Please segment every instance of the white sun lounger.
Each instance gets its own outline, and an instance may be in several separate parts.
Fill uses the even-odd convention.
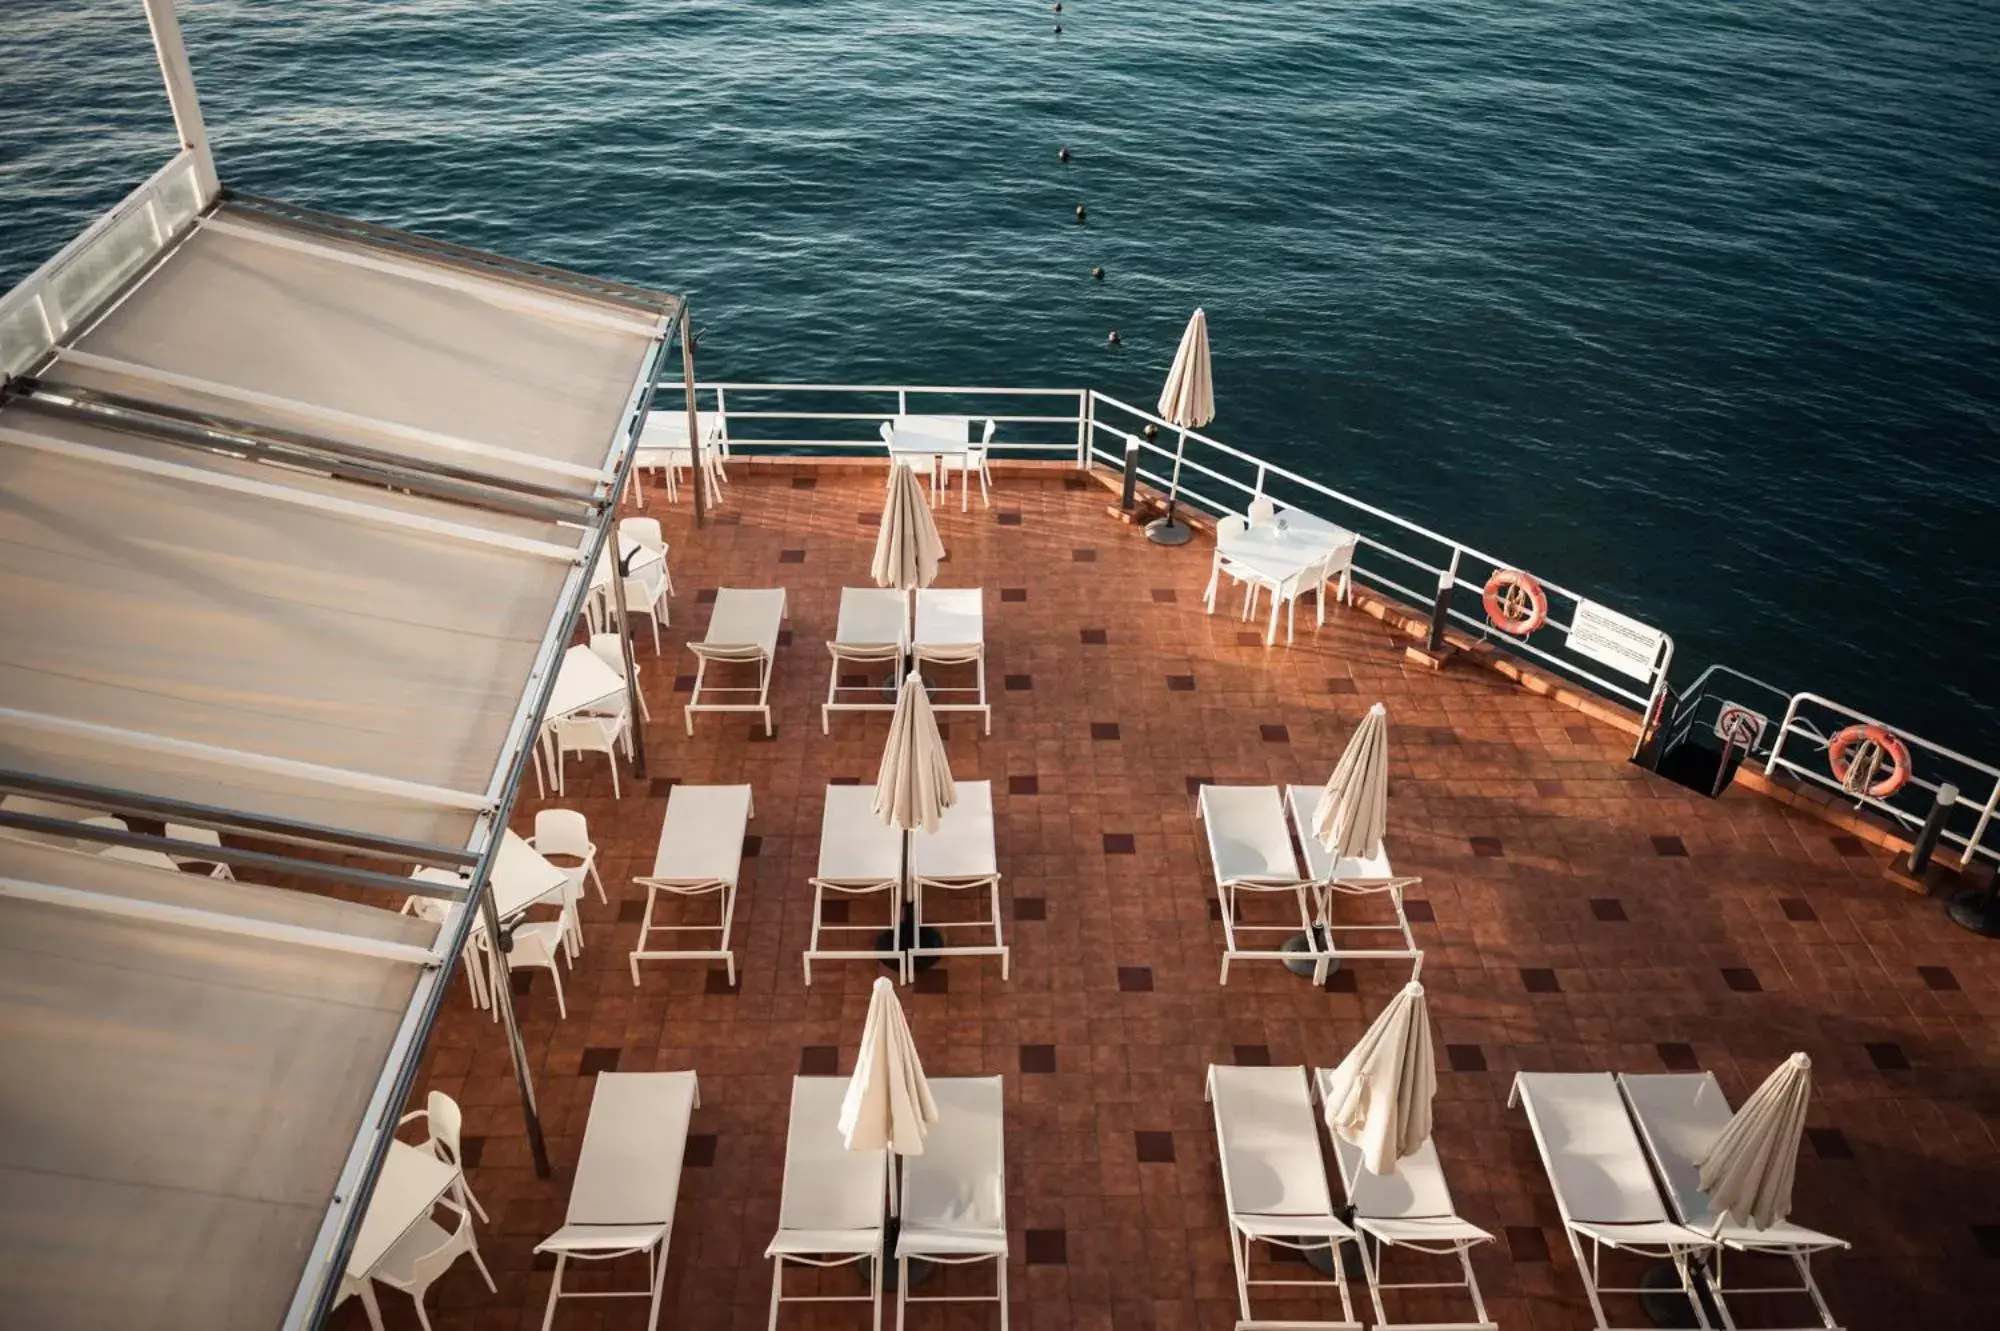
[[[803,960],[806,985],[811,985],[813,960],[897,960],[899,979],[906,978],[906,958],[899,948],[822,948],[822,934],[872,936],[888,929],[894,935],[901,917],[904,864],[904,833],[883,823],[873,809],[875,785],[827,786],[817,870],[811,881],[814,891],[811,932]],[[884,894],[889,908],[886,920],[870,924],[823,921],[827,900],[843,901]]]
[[[1358,1331],[1340,1245],[1357,1236],[1334,1212],[1304,1067],[1240,1067],[1209,1065],[1205,1097],[1212,1102],[1240,1308],[1239,1331],[1261,1328],[1348,1328]],[[1299,1251],[1329,1247],[1342,1316],[1332,1321],[1258,1320],[1251,1308],[1251,1287],[1325,1288],[1325,1280],[1252,1279],[1249,1271],[1252,1242]]]
[[[943,815],[936,833],[914,832],[910,839],[909,894],[917,944],[909,953],[913,963],[918,956],[999,956],[1003,982],[1009,978],[1010,954],[1002,933],[992,788],[990,781],[956,781],[957,800]],[[988,906],[985,916],[968,920],[944,921],[926,918],[923,907],[928,894],[953,891],[976,892],[984,888]],[[990,928],[993,934],[992,944],[950,944],[949,932]],[[924,927],[935,928],[946,941],[934,948],[920,945]]]
[[[1332,961],[1365,960],[1408,960],[1412,966],[1411,979],[1419,978],[1423,954],[1416,942],[1404,905],[1404,889],[1421,882],[1421,878],[1394,875],[1386,850],[1373,859],[1337,858],[1313,834],[1314,819],[1325,791],[1319,786],[1293,785],[1286,788],[1287,809],[1305,860],[1322,932],[1317,938]],[[1342,899],[1387,901],[1393,914],[1393,922],[1372,924],[1336,923],[1333,905]]]
[[[1724,1280],[1722,1253],[1718,1253],[1707,1271],[1709,1288],[1722,1308],[1730,1295],[1805,1295],[1812,1300],[1823,1328],[1839,1328],[1811,1272],[1809,1262],[1812,1253],[1850,1247],[1845,1241],[1785,1220],[1762,1231],[1715,1212],[1699,1185],[1698,1164],[1733,1117],[1733,1111],[1712,1072],[1660,1074],[1618,1074],[1617,1081],[1674,1214],[1686,1226],[1714,1237],[1724,1251],[1789,1258],[1798,1274],[1799,1284],[1774,1286],[1728,1286]]]
[[[1352,1224],[1362,1237],[1359,1242],[1377,1320],[1375,1326],[1383,1331],[1496,1331],[1496,1324],[1488,1317],[1469,1256],[1472,1246],[1491,1241],[1493,1236],[1458,1216],[1432,1140],[1427,1139],[1415,1153],[1398,1161],[1394,1174],[1378,1176],[1365,1169],[1361,1149],[1334,1135],[1333,1144],[1339,1178],[1354,1213]],[[1428,1290],[1465,1288],[1473,1303],[1474,1320],[1465,1322],[1394,1323],[1390,1321],[1380,1296],[1384,1289]],[[1383,1248],[1398,1247],[1414,1252],[1458,1257],[1463,1279],[1452,1281],[1383,1283],[1382,1278]],[[1317,1068],[1313,1074],[1315,1103],[1322,1104],[1335,1071]]]
[[[822,708],[822,734],[830,733],[830,713],[835,710],[858,711],[894,711],[894,700],[885,700],[880,685],[841,685],[842,663],[869,664],[892,663],[891,676],[900,679],[900,665],[909,644],[909,606],[906,594],[891,588],[842,588],[835,638],[826,645],[832,658],[827,696]],[[872,701],[841,701],[841,693],[862,693]]]
[[[998,1076],[930,1078],[929,1085],[940,1116],[925,1137],[921,1154],[902,1157],[901,1227],[897,1242],[898,1275],[897,1328],[901,1331],[909,1303],[998,1302],[1001,1331],[1007,1327],[1007,1256],[1002,1079]],[[965,1265],[992,1261],[996,1271],[996,1295],[911,1295],[908,1262],[913,1257],[945,1265]]]
[[[651,872],[634,880],[648,891],[637,942],[628,959],[635,988],[639,983],[639,961],[653,959],[724,959],[731,987],[735,984],[734,958],[730,943],[747,821],[753,812],[752,788],[747,785],[715,786],[675,785],[670,792]],[[655,924],[653,920],[660,892],[686,898],[715,895],[718,903],[718,924]],[[706,933],[717,933],[714,948],[650,947],[653,934]]]
[[[1600,1264],[1604,1247],[1672,1263],[1700,1326],[1709,1327],[1694,1285],[1690,1261],[1714,1254],[1715,1242],[1708,1236],[1670,1219],[1615,1081],[1609,1073],[1522,1073],[1516,1075],[1508,1104],[1524,1106],[1599,1331],[1611,1331],[1601,1300],[1603,1294],[1639,1294],[1639,1287],[1604,1286]],[[1582,1243],[1591,1244],[1588,1260]]]
[[[1199,788],[1198,815],[1204,825],[1220,906],[1225,943],[1220,982],[1226,985],[1231,961],[1246,959],[1289,961],[1310,958],[1316,961],[1315,982],[1324,982],[1324,962],[1313,936],[1307,881],[1301,874],[1276,786],[1204,786]],[[1278,924],[1240,922],[1237,910],[1239,893],[1288,895],[1296,905],[1297,921]],[[1286,953],[1275,943],[1265,947],[1253,946],[1256,935],[1292,936],[1303,932],[1316,950],[1303,953]]]
[[[699,658],[693,690],[683,714],[688,735],[693,735],[695,712],[761,712],[767,737],[774,733],[768,699],[774,655],[787,611],[786,592],[781,588],[749,589],[719,588],[704,639],[687,645]],[[758,673],[758,685],[726,686],[705,685],[705,671],[714,663],[745,663],[754,665]],[[702,703],[704,686],[712,694],[756,694],[756,702]]]
[[[917,591],[913,645],[916,667],[921,673],[926,665],[973,666],[974,684],[946,688],[926,675],[934,697],[933,708],[937,711],[976,711],[982,715],[985,733],[991,734],[991,709],[987,700],[983,627],[983,590],[978,588],[931,588]],[[972,701],[943,701],[945,697],[957,697],[970,694]]]
[[[886,1216],[887,1154],[884,1150],[848,1151],[837,1123],[849,1078],[800,1076],[794,1078],[782,1185],[779,1226],[764,1255],[774,1261],[769,1327],[776,1329],[782,1303],[864,1302],[872,1304],[872,1328],[880,1331],[882,1278]],[[840,1266],[872,1260],[868,1295],[785,1294],[782,1274],[787,1263],[810,1267]]]
[[[542,1327],[549,1331],[560,1298],[650,1297],[647,1328],[656,1327],[683,1159],[692,1110],[700,1104],[695,1072],[598,1073],[564,1225],[534,1250],[555,1254],[555,1267]],[[569,1260],[600,1261],[642,1253],[648,1260],[648,1286],[640,1290],[563,1291],[563,1275]]]

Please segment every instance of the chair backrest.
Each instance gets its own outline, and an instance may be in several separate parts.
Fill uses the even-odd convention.
[[[442,1160],[459,1167],[461,1161],[460,1146],[462,1127],[462,1112],[456,1101],[441,1091],[433,1090],[428,1093],[426,1104],[426,1122],[432,1153]]]
[[[656,569],[650,571],[651,576],[639,575],[628,576],[623,579],[625,602],[628,608],[645,609],[649,610],[656,606],[664,591],[664,581]]]
[[[1263,526],[1271,524],[1275,517],[1276,506],[1274,501],[1267,496],[1260,496],[1252,500],[1248,508],[1248,522],[1250,526]]]
[[[448,918],[450,910],[450,903],[443,899],[417,895],[412,895],[405,900],[400,913],[435,924],[443,924]]]
[[[1216,525],[1216,536],[1218,548],[1225,549],[1232,545],[1247,531],[1248,524],[1245,518],[1231,513],[1219,519]]]
[[[561,718],[555,723],[555,732],[559,748],[564,751],[595,751],[613,754],[622,722],[619,718],[587,715],[574,715]]]
[[[990,444],[994,438],[997,430],[997,422],[989,417],[985,424],[981,440],[982,446]]]
[[[457,1221],[444,1240],[431,1250],[412,1259],[409,1271],[410,1286],[419,1291],[426,1289],[448,1270],[460,1255],[471,1250],[474,1242],[472,1229],[473,1219],[469,1208],[462,1206],[448,1195],[439,1199],[436,1207],[454,1213]]]
[[[659,519],[650,517],[626,517],[619,522],[619,531],[648,551],[659,552],[667,549]]]
[[[893,444],[894,434],[894,428],[891,421],[883,421],[879,428],[879,434],[886,446]]]
[[[622,636],[615,633],[598,633],[590,635],[589,644],[591,652],[607,665],[622,681],[625,677],[625,671]]]
[[[537,813],[534,826],[534,848],[542,855],[561,855],[585,858],[592,852],[586,817],[578,811],[549,807]]]
[[[547,922],[536,922],[528,925],[517,927],[512,936],[512,946],[508,953],[508,963],[513,966],[537,966],[553,968],[556,964],[556,953],[558,934],[556,927]]]

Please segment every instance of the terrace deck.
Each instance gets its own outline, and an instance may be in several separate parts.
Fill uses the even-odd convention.
[[[1237,1317],[1203,1069],[1208,1062],[1335,1063],[1407,973],[1390,963],[1350,965],[1324,992],[1268,963],[1241,963],[1217,985],[1221,935],[1190,791],[1200,782],[1321,782],[1368,704],[1388,704],[1393,772],[1389,843],[1398,871],[1423,875],[1414,910],[1441,1057],[1436,1138],[1462,1214],[1501,1237],[1475,1257],[1491,1313],[1503,1328],[1580,1328],[1589,1316],[1525,1122],[1504,1103],[1515,1070],[1711,1068],[1736,1102],[1792,1049],[1811,1055],[1816,1085],[1795,1215],[1856,1245],[1815,1265],[1848,1327],[1987,1327],[2000,1286],[1995,1075],[2000,1066],[2000,952],[1884,878],[1885,854],[1803,812],[1738,788],[1713,803],[1627,763],[1630,736],[1478,668],[1416,669],[1382,622],[1346,609],[1271,650],[1231,613],[1202,614],[1209,546],[1161,549],[1106,516],[1104,491],[1056,470],[1001,476],[991,509],[937,509],[950,557],[939,583],[985,587],[994,733],[960,717],[947,726],[954,772],[993,780],[1013,980],[990,959],[953,958],[904,992],[910,1022],[931,1073],[1005,1075],[1014,1328],[1227,1329]],[[479,1235],[499,1298],[462,1262],[431,1293],[433,1323],[443,1328],[538,1327],[549,1278],[530,1248],[560,1223],[596,1071],[695,1068],[702,1082],[670,1259],[663,1327],[764,1327],[790,1076],[851,1070],[873,965],[823,962],[809,990],[799,975],[824,785],[874,777],[887,715],[836,715],[831,739],[818,726],[839,587],[865,583],[882,475],[879,468],[738,466],[724,507],[706,531],[649,488],[673,546],[673,624],[664,656],[640,646],[651,779],[613,801],[601,760],[573,761],[568,805],[588,815],[612,902],[584,901],[585,953],[565,981],[570,1017],[560,1022],[546,976],[518,977],[516,992],[557,1173],[542,1182],[531,1171],[503,1037],[456,984],[417,1087],[454,1094],[467,1110],[469,1177],[494,1220]],[[636,990],[626,970],[665,797],[673,782],[751,782],[756,797],[736,930],[740,986],[703,963],[648,963]],[[707,600],[717,585],[789,588],[791,634],[776,663],[774,740],[747,716],[701,716],[689,741],[679,715]],[[561,1329],[641,1327],[642,1302],[564,1305]],[[912,1313],[913,1327],[997,1326],[990,1307]],[[853,1305],[786,1313],[785,1327],[866,1325]],[[1461,1305],[1404,1300],[1391,1314],[1466,1316]],[[406,1298],[383,1293],[390,1326],[414,1325]],[[524,797],[514,825],[527,832],[538,804]],[[351,1303],[334,1324],[364,1324]]]

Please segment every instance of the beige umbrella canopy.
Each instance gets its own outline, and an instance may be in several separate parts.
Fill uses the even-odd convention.
[[[1148,527],[1148,537],[1157,543],[1175,545],[1184,543],[1190,538],[1189,528],[1175,520],[1179,481],[1185,449],[1186,430],[1199,428],[1212,420],[1215,414],[1208,332],[1204,309],[1197,308],[1189,320],[1156,407],[1159,417],[1180,429],[1166,517]]]
[[[1372,706],[1357,728],[1326,785],[1313,819],[1313,836],[1337,858],[1373,859],[1381,855],[1388,798],[1388,772],[1386,707],[1378,702]]]
[[[1697,1162],[1699,1184],[1714,1210],[1759,1230],[1785,1220],[1791,1210],[1793,1183],[1811,1089],[1810,1060],[1805,1053],[1794,1053],[1778,1067],[1736,1112],[1703,1159]]]
[[[945,810],[955,804],[955,788],[946,751],[922,677],[913,671],[903,679],[877,778],[874,811],[887,824],[906,831],[935,832]]]
[[[907,466],[891,463],[887,499],[880,522],[871,573],[876,586],[910,592],[932,585],[945,552],[936,525],[913,470]]]
[[[843,1101],[838,1125],[848,1150],[886,1149],[902,1155],[921,1154],[928,1127],[939,1117],[915,1044],[892,982],[885,976],[874,981],[856,1066]]]
[[[1422,984],[1412,981],[1396,996],[1333,1073],[1324,1096],[1325,1119],[1331,1132],[1361,1150],[1365,1168],[1378,1175],[1392,1174],[1398,1160],[1417,1151],[1433,1132],[1432,1102],[1437,1086],[1433,1042]]]

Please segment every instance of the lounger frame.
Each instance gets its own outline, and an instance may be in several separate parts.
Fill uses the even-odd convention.
[[[686,646],[699,658],[690,700],[684,705],[684,724],[689,737],[694,734],[694,717],[697,712],[750,712],[762,715],[766,737],[775,733],[768,700],[777,643],[782,640],[782,627],[769,647],[760,642],[689,641]],[[783,589],[752,589],[720,588],[712,608],[710,630],[735,597],[777,595],[780,626],[788,617],[788,601]],[[757,685],[716,685],[707,683],[706,670],[713,664],[751,664],[757,669]],[[704,690],[710,694],[755,694],[756,702],[702,702]]]
[[[868,960],[896,962],[898,983],[908,983],[911,970],[908,954],[900,948],[822,948],[823,935],[876,934],[888,929],[895,943],[904,905],[904,886],[908,860],[908,837],[889,828],[899,845],[896,869],[880,876],[852,877],[828,872],[826,863],[827,835],[830,827],[860,822],[872,829],[881,825],[872,808],[875,786],[827,786],[821,831],[822,839],[818,872],[808,880],[814,891],[809,940],[802,957],[805,985],[811,986],[814,960]],[[829,899],[850,901],[886,895],[888,906],[887,923],[825,922],[823,907]]]
[[[909,601],[904,593],[888,588],[842,588],[835,638],[826,644],[831,658],[827,695],[822,707],[822,734],[830,734],[830,718],[832,711],[893,712],[896,706],[879,685],[842,685],[841,680],[843,662],[861,665],[893,664],[892,678],[900,680],[909,640]],[[869,613],[882,614],[893,600],[899,628],[893,641],[848,636]],[[843,700],[842,694],[862,694],[872,698],[868,701]]]
[[[1317,841],[1312,832],[1312,813],[1323,793],[1320,787],[1293,785],[1285,788],[1284,809],[1298,841],[1313,898],[1318,931],[1314,937],[1329,970],[1340,962],[1384,960],[1410,962],[1412,980],[1419,979],[1424,953],[1417,943],[1405,905],[1404,890],[1421,883],[1421,877],[1394,875],[1385,851],[1375,862],[1333,858]],[[1392,913],[1392,922],[1372,924],[1335,923],[1335,906],[1341,901],[1386,902]],[[1342,943],[1343,936],[1359,936],[1352,946]],[[1368,946],[1381,935],[1394,935],[1379,939],[1383,946]]]
[[[795,1250],[781,1247],[789,1233],[809,1233],[818,1237],[847,1232],[857,1236],[867,1231],[787,1230],[780,1227],[765,1254],[774,1262],[768,1329],[776,1331],[783,1304],[870,1303],[872,1331],[880,1331],[886,1242],[886,1187],[890,1176],[886,1151],[856,1152],[852,1165],[858,1178],[866,1161],[857,1157],[873,1156],[876,1167],[871,1174],[875,1220],[872,1245]],[[793,1148],[801,1130],[834,1132],[848,1077],[794,1077],[780,1206],[781,1227],[789,1198],[798,1181],[794,1172]],[[786,1294],[783,1277],[786,1264],[821,1269],[850,1265],[871,1262],[866,1295]]]
[[[1219,982],[1226,986],[1232,960],[1271,960],[1288,963],[1307,958],[1315,963],[1314,983],[1325,983],[1327,966],[1313,930],[1314,922],[1309,896],[1310,881],[1300,873],[1277,787],[1201,786],[1195,815],[1203,825],[1219,903],[1225,942]],[[1281,856],[1290,862],[1291,870],[1267,874],[1225,874],[1219,840],[1233,829],[1262,850],[1267,860]],[[1246,923],[1239,921],[1238,898],[1247,893],[1252,899],[1289,894],[1297,907],[1298,921],[1279,924]],[[1253,935],[1281,934],[1288,938],[1302,933],[1312,946],[1303,952],[1285,952],[1280,946],[1256,947]],[[1269,795],[1268,810],[1265,806],[1260,794]],[[1253,817],[1259,825],[1253,829],[1247,825]]]
[[[986,858],[996,865],[990,870],[961,874],[920,874],[916,863],[927,833],[912,833],[907,867],[909,908],[913,921],[915,945],[907,951],[912,967],[919,957],[972,956],[998,956],[1004,982],[1010,978],[1010,948],[1005,944],[1001,913],[1000,881],[995,847],[991,782],[956,782],[958,801],[944,814],[937,837],[966,836],[974,823],[983,823]],[[927,891],[973,894],[984,888],[988,914],[984,918],[945,921],[926,918],[923,911]],[[991,928],[994,942],[923,946],[922,937],[927,927],[948,938],[948,932]]]
[[[971,666],[974,673],[974,684],[950,686],[937,683],[928,673],[923,676],[931,690],[934,712],[968,711],[980,713],[985,734],[991,734],[992,717],[986,686],[986,665],[982,588],[928,588],[917,591],[912,648],[915,669],[922,673],[926,665]],[[925,607],[968,602],[979,611],[979,636],[976,642],[945,642],[925,637]],[[948,698],[971,694],[973,701],[952,701]]]
[[[1009,1326],[1007,1273],[1008,1251],[1005,1212],[1005,1182],[1002,1079],[998,1075],[979,1077],[937,1077],[929,1080],[940,1116],[922,1155],[899,1157],[903,1177],[903,1227],[897,1242],[898,1285],[896,1304],[896,1331],[903,1331],[909,1304],[998,1303],[1000,1331]],[[947,1116],[975,1107],[992,1111],[991,1169],[977,1177],[949,1176],[960,1191],[989,1185],[1000,1202],[995,1227],[989,1231],[960,1231],[943,1240],[935,1240],[926,1232],[926,1217],[916,1210],[910,1183],[912,1172],[951,1169],[939,1164],[944,1144],[936,1134],[948,1128]],[[909,1262],[913,1257],[939,1265],[974,1265],[992,1261],[996,1275],[996,1294],[920,1295],[911,1293]]]
[[[707,875],[676,876],[663,872],[657,858],[666,852],[665,842],[678,799],[687,810],[689,792],[742,790],[745,822],[754,814],[754,796],[751,786],[676,786],[670,792],[653,873],[635,877],[634,882],[646,888],[647,896],[636,945],[627,958],[634,986],[640,986],[640,960],[724,960],[731,988],[737,983],[731,937],[741,871],[741,833],[733,837],[738,850],[736,872],[728,879]],[[717,924],[654,924],[655,909],[661,892],[689,900],[713,895],[717,898],[718,920]],[[717,935],[715,948],[655,948],[647,946],[653,934],[679,935],[687,933],[713,933]]]

